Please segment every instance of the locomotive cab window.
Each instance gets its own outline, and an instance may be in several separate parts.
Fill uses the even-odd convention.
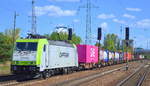
[[[35,42],[18,42],[17,41],[15,50],[18,51],[37,51],[37,43]]]

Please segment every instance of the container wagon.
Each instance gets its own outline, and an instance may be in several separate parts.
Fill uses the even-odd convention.
[[[123,63],[124,61],[124,53],[123,52],[119,52],[119,63]]]
[[[81,44],[77,45],[78,55],[78,60],[80,68],[81,69],[88,69],[96,67],[96,65],[98,62],[98,47],[90,45],[79,45]]]
[[[113,64],[113,55],[112,51],[108,51],[109,60],[108,64],[111,65]]]
[[[106,50],[100,50],[99,53],[99,64],[103,66],[109,65],[108,64],[109,59],[108,56],[108,51]]]
[[[115,58],[114,62],[115,64],[119,63],[119,53],[117,52],[113,53],[115,54]]]
[[[132,54],[129,52],[124,52],[124,60],[127,61],[127,60],[130,61],[132,60]]]

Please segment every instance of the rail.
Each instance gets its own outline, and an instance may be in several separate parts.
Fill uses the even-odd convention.
[[[133,73],[117,84],[116,86],[134,86],[132,85],[137,86],[141,86],[141,85],[145,78],[149,70],[148,71],[149,65],[144,64],[142,65],[136,69]]]
[[[139,80],[136,86],[141,86],[144,81],[146,78],[146,77],[150,71],[148,67],[148,71],[147,69],[144,74]]]
[[[127,67],[125,66],[118,68],[108,71],[102,73],[98,73],[86,76],[79,78],[66,81],[55,84],[49,86],[77,86],[83,83],[87,82],[96,78],[101,77],[105,75],[119,70],[124,69]]]

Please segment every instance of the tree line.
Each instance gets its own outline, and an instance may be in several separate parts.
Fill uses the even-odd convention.
[[[111,51],[124,52],[133,52],[133,43],[132,45],[133,41],[130,41],[128,45],[130,46],[127,47],[125,40],[121,39],[115,34],[107,34],[104,38],[104,40],[102,44],[99,44],[98,42],[94,45],[99,46],[103,49],[110,50]]]

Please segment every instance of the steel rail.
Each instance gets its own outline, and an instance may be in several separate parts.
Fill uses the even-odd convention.
[[[121,86],[125,83],[131,78],[145,66],[143,65],[142,65],[136,69],[135,72],[134,72],[126,78],[116,85],[117,86]]]
[[[79,78],[66,81],[61,82],[56,84],[48,85],[51,86],[77,86],[83,83],[87,82],[96,78],[98,78],[111,73],[119,70],[124,69],[127,67],[125,66],[118,68],[104,72],[100,73],[98,73],[86,76]]]
[[[132,74],[130,74],[130,75],[120,82],[116,86],[124,86],[125,84],[129,82],[130,78],[132,81],[136,75],[139,76],[139,74],[142,74],[144,77],[146,73],[145,71],[148,71],[146,70],[149,67],[149,65],[146,65],[147,63],[144,64],[137,68]],[[142,83],[142,81],[145,77],[139,78],[136,80],[136,83],[133,84],[136,84],[136,86],[138,85],[138,82],[140,84],[140,82]],[[131,82],[130,84],[133,83]],[[145,69],[145,68],[147,68]],[[143,69],[143,70],[142,69]],[[133,78],[133,79],[132,79]],[[140,86],[140,85],[139,86]]]
[[[146,77],[150,71],[149,70],[150,66],[145,72],[141,78],[139,80],[136,86],[141,86],[144,81],[146,78]]]

